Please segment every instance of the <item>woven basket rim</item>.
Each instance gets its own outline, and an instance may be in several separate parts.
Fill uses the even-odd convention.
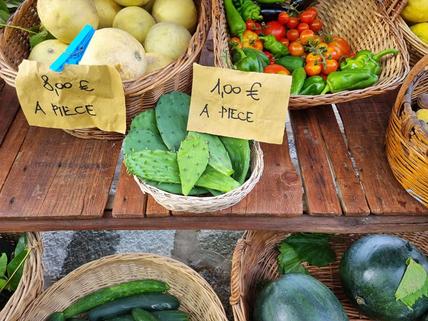
[[[43,258],[43,248],[42,239],[40,233],[31,233],[27,233],[28,246],[31,250],[31,251],[24,265],[23,275],[17,289],[10,298],[6,305],[0,311],[0,319],[3,321],[20,321],[20,318],[23,314],[26,308],[42,291],[44,282],[42,256]]]
[[[53,297],[57,292],[66,291],[67,284],[73,281],[77,277],[89,275],[106,266],[113,265],[121,261],[130,262],[133,264],[139,264],[144,267],[144,262],[150,261],[160,265],[163,270],[171,270],[175,273],[179,273],[187,276],[192,279],[193,285],[203,289],[206,296],[205,300],[210,300],[213,304],[211,311],[213,311],[220,317],[218,321],[227,321],[224,309],[217,295],[214,291],[209,283],[199,274],[194,270],[185,264],[177,260],[172,258],[150,253],[127,253],[110,255],[94,260],[83,265],[74,270],[53,284],[39,296],[33,302],[25,312],[24,319],[19,321],[27,321],[31,320],[31,312],[37,309],[38,306]],[[94,288],[91,292],[85,293],[79,293],[79,298],[96,290]],[[113,282],[107,285],[119,284],[122,282]],[[67,302],[68,305],[73,302]]]
[[[203,205],[202,207],[197,203],[203,203],[210,204],[210,211],[215,211],[231,207],[232,205],[225,207],[229,202],[237,203],[250,193],[261,178],[264,168],[264,161],[263,152],[258,142],[252,141],[253,147],[251,151],[252,165],[252,169],[250,177],[239,187],[227,193],[222,194],[218,196],[208,196],[204,197],[196,196],[186,196],[174,194],[166,192],[146,183],[134,175],[134,179],[143,193],[147,193],[154,197],[157,202],[164,207],[173,211],[177,211],[175,207],[184,206],[187,211],[194,213],[206,213],[207,211]],[[169,199],[168,202],[163,202],[158,199]],[[195,202],[189,207],[183,204]]]

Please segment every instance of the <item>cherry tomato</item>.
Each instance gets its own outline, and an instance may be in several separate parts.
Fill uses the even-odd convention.
[[[278,22],[284,25],[287,25],[288,21],[289,23],[290,17],[287,12],[284,11],[280,13],[278,17]]]
[[[321,55],[312,53],[309,53],[306,57],[306,63],[315,62],[319,64],[322,63],[322,59]]]
[[[315,76],[320,74],[322,70],[322,65],[315,62],[310,62],[305,65],[305,70],[307,75],[310,76]]]
[[[314,20],[310,25],[310,29],[314,31],[315,32],[320,32],[318,31],[322,30],[323,26],[323,22],[319,19],[318,18]]]
[[[336,48],[339,54],[339,59],[344,56],[347,56],[351,54],[351,48],[349,44],[345,39],[340,37],[334,36],[332,41],[329,43],[329,47]]]
[[[282,43],[287,47],[288,47],[290,42],[289,39],[285,38],[283,38],[279,41]]]
[[[319,44],[323,41],[322,40],[321,36],[314,34],[313,38],[312,39],[312,43],[317,46]]]
[[[290,72],[286,68],[281,65],[277,64],[273,64],[266,66],[264,69],[264,73],[280,74],[289,75],[290,75]]]
[[[281,40],[280,39],[285,37],[286,35],[286,30],[284,26],[277,21],[269,21],[265,26],[263,30],[263,33],[266,35],[274,35],[277,40]]]
[[[309,30],[309,25],[306,23],[301,23],[297,26],[297,30],[299,31],[299,34],[303,32],[305,30]]]
[[[308,44],[310,40],[313,40],[315,34],[314,33],[312,30],[304,30],[300,35],[300,39],[302,44],[304,45]]]
[[[229,41],[229,45],[233,48],[235,47],[242,48],[242,46],[241,41],[239,37],[232,37]]]
[[[304,11],[307,11],[315,13],[315,17],[317,17],[318,13],[318,10],[314,7],[309,7]]]
[[[316,47],[316,48],[321,50],[323,51],[327,51],[328,45],[328,44],[322,41],[318,43]]]
[[[305,10],[299,15],[300,19],[301,22],[304,23],[311,24],[315,19],[317,15],[317,13],[312,10]]]
[[[246,29],[254,32],[259,35],[262,33],[262,28],[261,24],[251,19],[248,19],[246,22]]]
[[[263,51],[263,52],[269,59],[269,64],[275,64],[275,57],[268,51]]]
[[[327,50],[324,55],[327,59],[330,59],[339,60],[341,56],[339,51],[336,47],[332,47],[329,45],[328,44]]]
[[[242,36],[242,47],[245,48],[251,48],[259,50],[263,50],[263,42],[259,39],[258,35],[254,32],[249,30],[245,30]]]
[[[296,41],[292,42],[291,42],[289,46],[289,51],[292,56],[303,56],[304,54],[304,48],[302,44]]]
[[[287,39],[291,42],[296,41],[299,37],[299,31],[296,29],[291,29],[287,31]]]
[[[290,29],[295,29],[297,27],[299,23],[299,19],[296,17],[290,17],[288,22],[287,23],[287,27]]]
[[[322,72],[327,75],[338,70],[339,66],[339,65],[338,61],[331,59],[327,59],[325,62],[325,64],[322,64]]]

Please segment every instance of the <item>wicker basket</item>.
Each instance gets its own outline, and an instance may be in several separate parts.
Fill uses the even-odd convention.
[[[155,279],[167,282],[171,288],[168,292],[180,299],[181,305],[180,309],[190,313],[190,321],[227,321],[224,310],[217,296],[207,282],[197,273],[185,265],[173,259],[150,254],[124,254],[115,255],[91,262],[77,269],[53,285],[33,302],[20,321],[44,321],[51,313],[63,310],[78,299],[101,288],[138,279]]]
[[[388,13],[391,18],[402,32],[404,36],[406,42],[408,46],[408,51],[410,54],[410,61],[411,65],[416,64],[423,56],[428,55],[428,45],[423,42],[413,33],[408,25],[400,15],[401,12],[407,3],[407,0],[385,0],[384,3],[387,9]]]
[[[40,234],[36,233],[27,233],[28,245],[31,251],[25,263],[25,265],[22,278],[18,287],[5,306],[0,311],[0,321],[21,321],[21,317],[27,307],[41,292],[43,288],[43,277],[42,254],[42,243]],[[12,248],[14,248],[19,236],[18,234],[0,234],[0,249],[4,247],[6,243]]]
[[[387,132],[386,145],[387,157],[391,168],[396,178],[407,191],[414,197],[423,204],[428,207],[428,126],[421,121],[417,119],[415,112],[412,109],[412,101],[422,93],[428,93],[428,56],[424,56],[414,67],[405,81],[399,93],[391,115]]]
[[[211,213],[231,207],[239,202],[251,192],[260,179],[264,170],[263,154],[262,150],[258,142],[254,142],[252,147],[251,156],[251,175],[243,185],[236,189],[216,197],[199,197],[178,195],[166,192],[145,183],[134,175],[134,178],[143,193],[149,194],[161,205],[167,209],[175,212],[198,213]]]
[[[190,92],[192,80],[193,63],[198,61],[206,41],[210,25],[210,0],[194,0],[198,5],[199,18],[198,22],[198,26],[193,36],[187,52],[177,60],[166,67],[135,80],[124,82],[127,121],[128,126],[133,118],[145,108],[149,108],[154,106],[161,95],[175,90],[186,92]],[[19,30],[7,27],[0,39],[0,75],[10,86],[15,86],[15,80],[19,64],[29,55],[29,49],[28,34]],[[27,28],[40,24],[36,8],[37,0],[26,0],[16,12],[9,22],[10,24]],[[106,132],[96,129],[79,129],[81,130],[66,131],[75,136],[82,138],[109,139],[113,140],[118,139],[122,139],[123,135],[116,133]]]
[[[230,303],[232,307],[235,321],[250,321],[254,301],[257,287],[262,281],[278,279],[277,264],[277,244],[287,237],[287,233],[253,232],[247,232],[238,242],[233,255],[231,281],[231,292]],[[361,237],[363,235],[338,235],[333,237],[332,241],[332,245],[337,255],[337,261],[330,265],[322,268],[308,266],[309,273],[322,282],[330,288],[340,300],[351,321],[360,321],[371,320],[360,314],[347,298],[341,285],[339,274],[339,265],[342,255],[352,242]],[[402,237],[410,241],[428,254],[428,233],[404,233],[397,236]]]
[[[346,91],[334,94],[311,96],[295,95],[290,97],[290,109],[301,109],[321,105],[345,102],[381,94],[394,89],[402,82],[409,70],[409,58],[405,43],[400,32],[392,23],[388,17],[382,4],[378,4],[375,0],[357,0],[352,2],[341,0],[319,0],[317,5],[322,19],[325,23],[325,28],[327,32],[339,35],[347,39],[354,50],[369,49],[375,52],[388,48],[395,48],[400,50],[401,54],[396,57],[390,57],[383,62],[383,70],[378,83],[374,86],[360,90]],[[227,68],[232,68],[230,53],[228,43],[229,35],[227,31],[227,24],[222,0],[214,0],[213,5],[213,30],[215,61],[216,66]]]

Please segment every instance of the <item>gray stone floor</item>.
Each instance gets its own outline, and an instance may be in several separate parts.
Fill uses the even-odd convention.
[[[43,233],[43,238],[45,250],[44,259],[46,287],[83,264],[102,257],[118,253],[144,252],[168,256],[179,260],[190,266],[200,273],[212,286],[221,299],[230,320],[232,319],[228,302],[229,292],[230,266],[232,253],[236,243],[242,234],[241,232],[210,231],[206,230],[203,231],[106,231],[94,232],[90,231],[76,232],[55,232]]]

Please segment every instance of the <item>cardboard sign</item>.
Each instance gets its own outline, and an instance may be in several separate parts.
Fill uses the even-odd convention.
[[[19,67],[18,75],[16,79],[16,89],[21,106],[29,124],[33,126],[66,129],[98,128],[105,131],[125,133],[126,129],[126,112],[124,91],[120,75],[114,67],[108,66],[98,66],[66,65],[64,72],[58,73],[50,70],[48,65],[32,61],[24,60]]]
[[[284,134],[286,117],[290,94],[291,82],[292,77],[284,75],[256,73],[202,66],[194,64],[192,96],[187,130],[224,136],[247,139],[276,144],[282,144]]]

